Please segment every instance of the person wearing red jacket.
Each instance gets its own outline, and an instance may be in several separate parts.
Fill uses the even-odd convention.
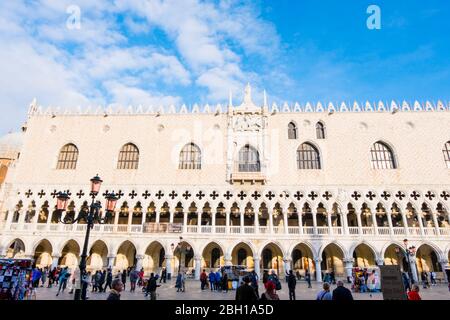
[[[407,294],[408,298],[408,300],[422,300],[419,294],[419,286],[415,284],[412,286],[412,290]]]

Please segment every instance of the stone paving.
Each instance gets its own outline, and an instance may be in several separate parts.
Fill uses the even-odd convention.
[[[230,291],[227,293],[208,290],[200,291],[200,281],[191,280],[186,282],[186,292],[177,292],[174,281],[163,284],[157,291],[157,299],[162,300],[234,300],[235,296],[235,291]],[[420,294],[423,300],[450,300],[450,293],[447,284],[442,284],[426,289],[420,289]],[[321,284],[312,283],[312,288],[308,290],[306,282],[301,281],[297,283],[296,292],[296,296],[297,300],[314,300],[321,288]],[[57,287],[52,288],[38,288],[37,295],[37,300],[73,300],[73,294],[70,294],[68,289],[56,297]],[[137,286],[134,293],[129,292],[130,287],[128,282],[126,285],[126,291],[122,292],[121,300],[149,300],[144,295],[141,288]],[[383,298],[381,293],[353,293],[354,300],[382,300]],[[90,300],[104,300],[108,297],[108,292],[104,293],[96,293],[89,290],[88,296]],[[282,282],[283,288],[278,293],[281,300],[288,300],[288,291],[286,282]],[[261,293],[263,289],[261,284],[259,291]],[[336,287],[333,285],[332,290]]]

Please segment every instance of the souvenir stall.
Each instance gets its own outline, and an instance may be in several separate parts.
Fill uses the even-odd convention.
[[[31,278],[33,261],[32,259],[0,259],[0,300],[22,300],[26,298],[30,287]]]

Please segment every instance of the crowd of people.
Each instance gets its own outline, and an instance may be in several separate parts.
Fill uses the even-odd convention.
[[[81,282],[91,294],[98,293],[103,293],[110,288],[108,300],[115,300],[120,299],[120,293],[125,290],[128,283],[130,292],[135,292],[137,286],[142,291],[144,295],[152,300],[157,300],[156,290],[169,279],[166,269],[162,268],[159,274],[151,273],[149,278],[144,278],[144,269],[138,270],[134,266],[113,275],[112,269],[98,270],[94,272],[87,272]],[[248,273],[241,280],[239,285],[231,279],[223,268],[216,271],[212,270],[208,273],[204,269],[200,275],[200,289],[226,293],[231,289],[236,290],[236,300],[241,301],[272,300],[279,300],[278,292],[283,289],[281,282],[275,271],[264,270],[261,280],[265,291],[259,295],[259,275],[254,271]],[[375,270],[370,272],[366,269],[354,270],[353,276],[346,278],[352,289],[345,288],[343,281],[336,280],[334,272],[324,273],[322,289],[317,293],[316,300],[353,300],[352,292],[356,293],[375,292],[380,290],[380,282]],[[79,268],[70,269],[66,266],[53,268],[33,268],[30,281],[30,296],[36,297],[38,287],[57,288],[56,296],[68,289],[70,294],[74,294],[74,290],[79,289]],[[403,271],[402,276],[408,300],[421,300],[419,292],[419,285],[410,280],[407,273]],[[285,276],[290,300],[295,300],[297,282],[300,278],[298,273],[294,274],[291,269]],[[179,270],[175,280],[175,287],[178,292],[186,292],[186,280],[188,276],[185,270]],[[436,276],[432,271],[430,275],[431,285],[428,280],[428,274],[424,271],[421,275],[421,280],[424,289],[436,285]],[[310,272],[306,270],[304,278],[308,288],[312,288]],[[335,289],[331,292],[331,285],[336,285]]]

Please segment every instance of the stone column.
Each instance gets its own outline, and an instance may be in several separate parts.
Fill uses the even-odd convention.
[[[283,208],[283,217],[285,232],[283,233],[288,234],[289,234],[288,225],[288,214],[287,210],[284,210]]]
[[[269,233],[272,234],[273,234],[273,209],[271,212],[269,209]]]
[[[384,264],[385,263],[383,258],[379,257],[377,258],[376,259],[376,265],[379,266],[383,266]]]
[[[329,233],[331,236],[333,233],[332,224],[332,220],[331,215],[328,211],[327,214],[327,221]]]
[[[195,268],[195,280],[199,280],[200,279],[201,267],[201,256],[196,255],[194,260]]]
[[[401,215],[402,215],[402,219],[405,230],[405,235],[409,235],[408,222],[406,216],[407,215],[403,212],[407,210],[406,209],[404,210],[402,210]]]
[[[22,230],[23,228],[23,227],[25,220],[25,216],[27,212],[27,210],[20,210],[19,213],[19,218],[18,222],[19,226],[19,230]]]
[[[155,223],[158,224],[160,223],[160,214],[161,212],[155,209],[155,213],[156,217],[155,219]]]
[[[114,267],[114,260],[116,257],[116,256],[114,253],[113,255],[109,255],[108,258],[108,268],[109,268],[113,269]]]
[[[341,219],[342,231],[344,235],[350,234],[349,233],[348,226],[347,214],[345,213],[341,213],[341,217],[342,221]]]
[[[358,227],[358,231],[359,235],[362,235],[362,226],[361,217],[361,213],[356,213]]]
[[[316,236],[317,234],[317,218],[316,214],[317,214],[316,212],[312,212],[313,224],[313,232]]]
[[[344,259],[344,264],[346,272],[347,277],[351,277],[352,276],[352,272],[354,260],[353,258],[349,259]]]
[[[141,270],[144,257],[146,256],[143,255],[136,255],[136,270],[139,271]]]
[[[229,234],[230,230],[229,231],[230,227],[229,229],[230,225],[230,212],[228,211],[227,210],[225,215],[226,219],[226,231],[225,229],[226,234]]]
[[[376,235],[378,235],[378,226],[376,216],[375,209],[373,212],[371,208],[372,222],[375,236]]]
[[[255,229],[255,233],[258,234],[259,232],[259,210],[255,210],[254,223]]]
[[[211,225],[212,233],[215,234],[216,232],[216,216],[217,212],[211,211],[211,220],[212,218]]]
[[[188,215],[187,211],[184,211],[183,214],[183,233],[186,233],[187,231],[187,213]]]
[[[316,276],[316,281],[318,282],[322,282],[322,276],[321,263],[322,259],[318,258],[315,258],[314,260],[315,264]]]
[[[256,274],[257,274],[260,279],[261,279],[260,270],[260,257],[255,256],[253,257],[254,263],[254,270]]]
[[[232,256],[230,254],[226,254],[224,257],[224,260],[225,266],[231,266],[232,264]]]
[[[420,232],[422,236],[425,236],[423,223],[423,219],[422,217],[423,213],[421,212],[416,211],[417,216],[419,224]]]
[[[51,269],[56,268],[58,265],[59,259],[61,256],[57,253],[53,253],[52,256],[52,262]]]
[[[298,217],[299,227],[299,234],[302,235],[303,233],[303,224],[302,217],[303,219],[303,214],[302,210],[297,210]]]
[[[445,278],[447,282],[450,282],[450,280],[447,276],[447,275],[446,271],[445,271],[448,266],[449,262],[447,259],[442,259],[439,261],[442,269],[442,271],[444,274],[444,280]]]
[[[392,219],[392,215],[390,211],[387,211],[387,216],[388,224],[390,232],[391,237],[393,234],[394,236],[393,226]]]
[[[243,234],[244,232],[244,220],[245,208],[242,210],[240,210],[240,233]]]
[[[165,265],[168,278],[171,279],[173,275],[172,266],[173,255],[171,254],[166,254],[165,257]],[[170,278],[169,278],[169,274],[170,274]]]
[[[436,231],[434,232],[436,232],[436,236],[440,236],[439,225],[436,214],[434,211],[430,214],[432,214],[432,216],[434,227]]]

